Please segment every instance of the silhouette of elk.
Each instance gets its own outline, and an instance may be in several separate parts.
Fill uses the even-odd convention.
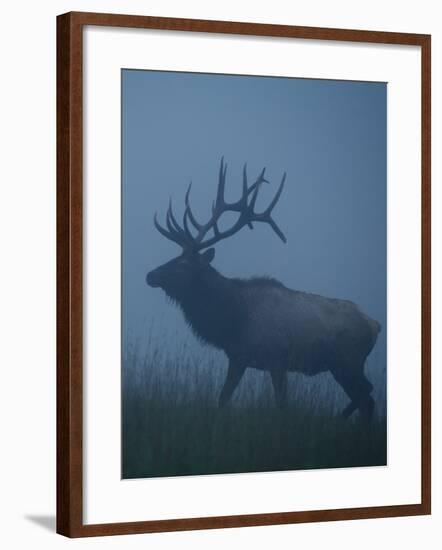
[[[273,385],[277,406],[284,407],[287,401],[287,371],[296,371],[311,376],[329,370],[351,400],[342,413],[347,418],[358,408],[362,417],[371,418],[375,403],[370,394],[373,387],[364,374],[365,361],[375,344],[381,325],[366,315],[352,302],[289,289],[275,279],[263,277],[245,279],[225,277],[210,265],[216,253],[212,246],[231,236],[247,226],[252,229],[254,223],[268,224],[285,244],[286,238],[272,217],[272,212],[283,191],[286,173],[268,207],[261,214],[254,211],[261,185],[266,182],[264,168],[254,182],[249,186],[246,165],[244,166],[241,198],[235,202],[227,203],[224,196],[227,166],[221,158],[217,191],[210,219],[204,224],[198,223],[190,204],[191,183],[185,196],[185,207],[182,225],[178,223],[169,201],[165,227],[160,225],[155,214],[154,223],[157,230],[165,237],[180,246],[182,250],[180,255],[148,273],[145,280],[149,286],[161,288],[181,309],[187,322],[199,339],[225,352],[229,361],[227,376],[219,398],[219,405],[223,406],[229,401],[247,367],[269,371]],[[237,213],[237,219],[228,229],[220,230],[219,221],[226,212]]]

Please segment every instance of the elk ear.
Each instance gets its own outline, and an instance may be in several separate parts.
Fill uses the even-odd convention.
[[[214,258],[215,254],[215,250],[214,248],[210,248],[201,254],[201,258],[208,264],[211,263]]]

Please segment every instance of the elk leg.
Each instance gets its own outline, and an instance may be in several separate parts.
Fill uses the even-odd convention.
[[[346,373],[341,369],[332,371],[333,375],[337,381],[342,387],[351,400],[351,401],[345,408],[342,413],[343,418],[348,418],[355,410],[359,408],[361,415],[367,420],[371,420],[374,409],[374,401],[370,394],[373,388],[372,385],[361,371],[355,374],[351,373]]]
[[[353,412],[358,408],[357,404],[353,401],[351,401],[344,409],[341,414],[342,414],[342,417],[346,419],[350,417]]]
[[[282,409],[286,407],[287,403],[287,371],[280,369],[272,370],[270,372],[274,389],[276,403],[278,407]]]
[[[241,379],[245,371],[245,366],[241,365],[234,361],[230,360],[227,374],[225,382],[220,394],[219,401],[219,407],[222,407],[228,403],[233,393]]]

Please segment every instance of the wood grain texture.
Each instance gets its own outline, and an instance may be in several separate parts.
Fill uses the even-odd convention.
[[[422,348],[421,354],[422,372],[421,407],[421,431],[422,473],[421,477],[422,489],[422,506],[427,514],[431,514],[431,38],[427,37],[422,43],[421,64],[421,153],[422,157],[421,174],[422,200],[421,211],[422,223],[421,248],[422,246],[421,273],[422,280],[421,301],[422,328],[421,332]]]
[[[83,259],[82,243],[83,208],[82,195],[82,37],[81,26],[76,25],[73,16],[67,15],[57,19],[57,532],[70,536],[77,527],[82,525],[82,489],[83,485],[82,466],[83,395],[82,374],[83,338],[83,302],[82,281]]]
[[[357,30],[333,29],[219,21],[211,21],[92,13],[72,12],[57,17],[57,532],[70,537],[77,537],[250,526],[387,517],[427,514],[431,513],[431,378],[430,374],[431,326],[431,255],[430,246],[431,112],[431,39],[430,35]],[[83,510],[83,370],[83,161],[82,34],[84,25],[217,33],[373,43],[413,45],[421,47],[422,71],[422,447],[422,500],[419,504],[312,511],[177,519],[169,520],[83,525]]]

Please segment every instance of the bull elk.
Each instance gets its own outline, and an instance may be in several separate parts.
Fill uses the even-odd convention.
[[[227,202],[224,197],[227,166],[221,158],[217,191],[210,219],[204,224],[198,222],[190,205],[191,183],[185,196],[185,207],[182,225],[178,223],[169,201],[165,226],[160,225],[155,214],[154,225],[163,236],[177,244],[182,250],[180,255],[148,273],[145,280],[149,286],[161,288],[181,309],[187,322],[199,339],[225,352],[229,362],[227,376],[219,398],[219,405],[223,406],[229,401],[247,367],[269,371],[273,385],[277,406],[284,407],[287,401],[287,371],[295,371],[311,376],[329,370],[351,400],[342,413],[347,418],[358,408],[362,417],[371,418],[374,408],[374,401],[370,394],[373,387],[364,374],[365,360],[375,345],[381,325],[364,313],[352,302],[289,289],[274,278],[256,277],[246,279],[225,277],[211,265],[215,252],[213,246],[247,226],[252,229],[254,223],[268,224],[285,244],[286,238],[271,215],[284,189],[285,173],[273,199],[263,212],[255,213],[255,206],[262,184],[267,182],[264,168],[254,182],[249,186],[246,165],[244,166],[241,198],[235,202]],[[221,217],[228,212],[237,214],[237,218],[230,228],[222,230],[219,224]]]

